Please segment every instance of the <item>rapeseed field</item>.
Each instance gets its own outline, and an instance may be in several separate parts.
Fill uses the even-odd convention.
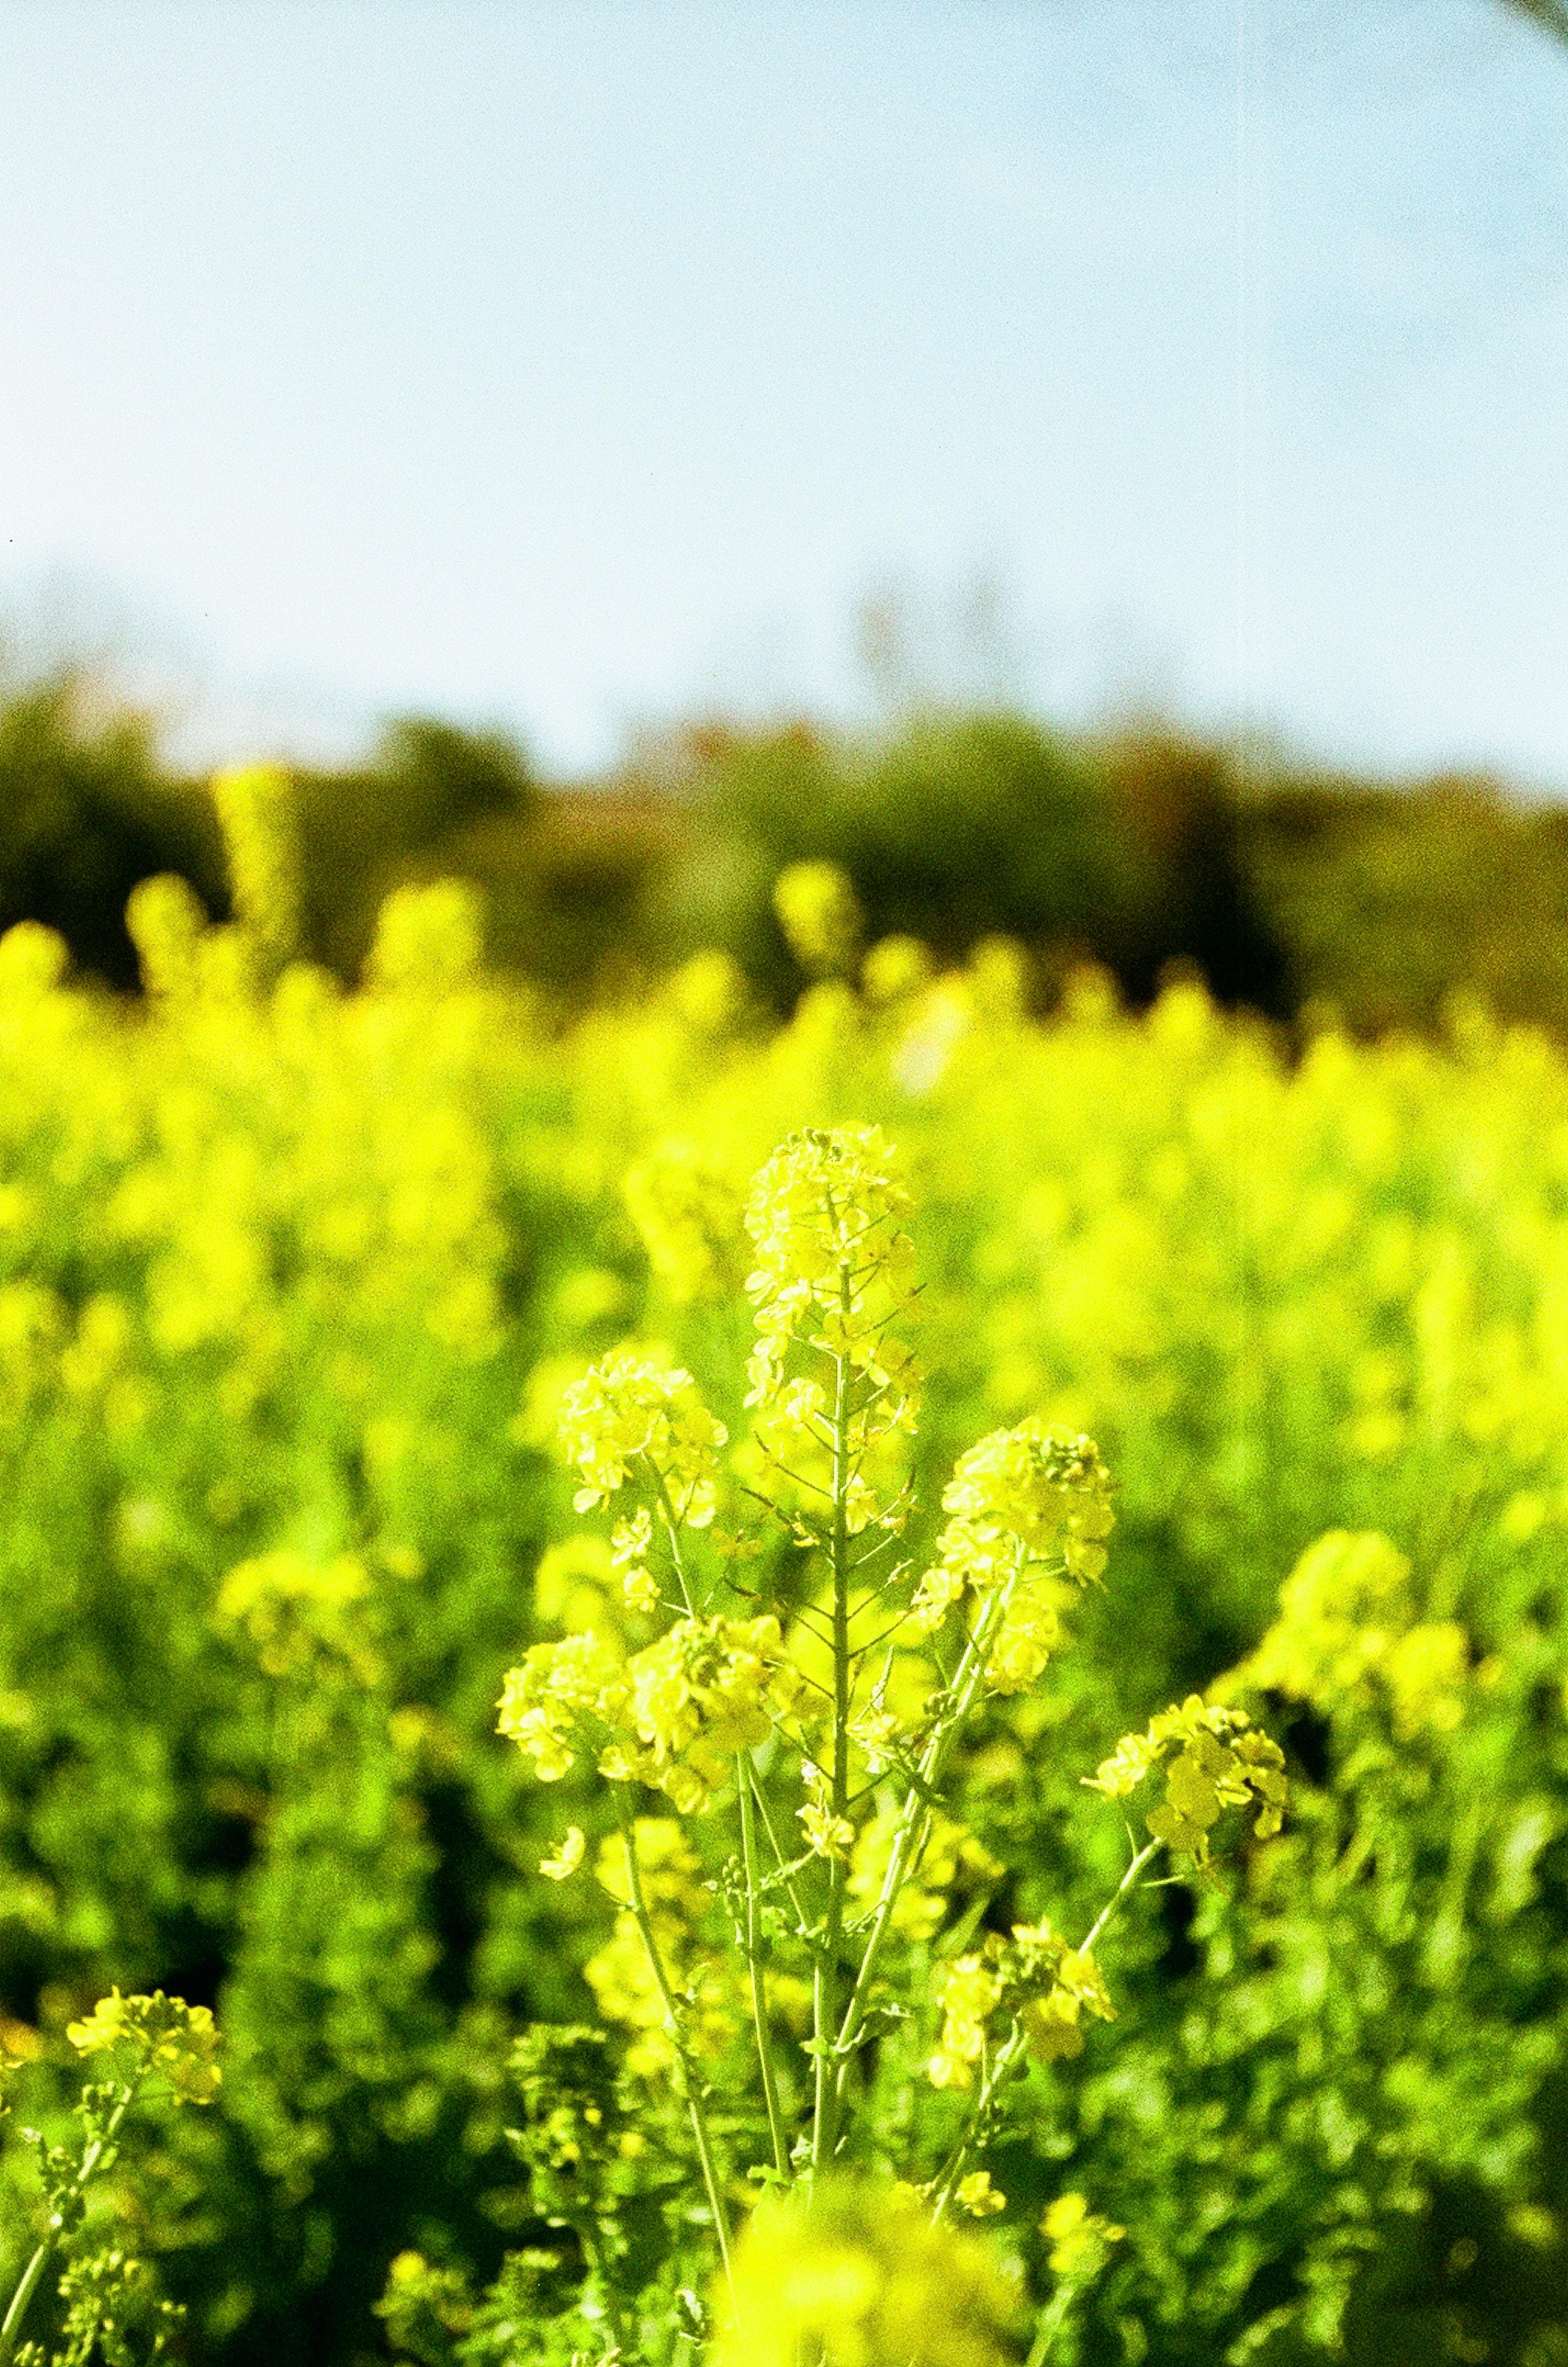
[[[861,946],[844,883],[820,865],[784,883],[779,913],[817,980],[781,1025],[721,955],[700,955],[636,1002],[569,1022],[485,972],[472,894],[450,883],[395,894],[356,991],[294,958],[287,838],[255,781],[227,800],[237,921],[212,928],[178,881],[143,884],[129,915],[147,991],[135,1005],[71,981],[59,940],[30,923],[0,939],[0,1996],[11,2101],[0,2288],[49,2251],[0,2356],[255,2361],[988,2367],[995,2361],[1568,2361],[1568,1055],[1458,998],[1439,1039],[1269,1030],[1179,980],[1135,1014],[1088,969],[1040,1016],[1021,949],[996,940],[945,971],[912,939]]]

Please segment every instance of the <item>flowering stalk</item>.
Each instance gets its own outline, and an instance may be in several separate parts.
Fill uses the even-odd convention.
[[[942,2218],[964,2176],[969,2160],[983,2140],[998,2099],[1027,2050],[1027,2031],[1021,2017],[985,2063],[981,2081],[954,2147],[931,2191],[931,2216],[933,2224]],[[1076,1953],[1078,1960],[1089,1960],[1122,1902],[1136,1886],[1137,1878],[1164,1844],[1153,1839],[1137,1851]]]
[[[947,1808],[961,1744],[987,1706],[1031,1690],[1063,1641],[1062,1611],[1102,1574],[1112,1518],[1109,1478],[1093,1443],[1032,1420],[988,1434],[961,1456],[945,1490],[931,1566],[911,1584],[907,1563],[872,1581],[911,1508],[903,1438],[913,1427],[917,1368],[897,1331],[915,1297],[906,1187],[874,1127],[792,1137],[759,1173],[744,1213],[757,1263],[747,1282],[757,1333],[747,1373],[754,1421],[735,1477],[805,1560],[771,1600],[743,1585],[738,1569],[765,1552],[764,1535],[709,1534],[728,1484],[718,1455],[728,1442],[686,1372],[629,1347],[607,1357],[565,1394],[562,1435],[586,1512],[627,1490],[633,1502],[604,1545],[579,1541],[604,1586],[581,1631],[532,1648],[507,1677],[500,1722],[549,1782],[586,1756],[613,1787],[623,1860],[601,1852],[600,1877],[622,1906],[613,1940],[584,1968],[604,2020],[623,2025],[627,2078],[673,2075],[705,2189],[739,2342],[761,2337],[741,2324],[709,2098],[734,2099],[725,2129],[764,2131],[769,2161],[751,2174],[797,2193],[828,2224],[844,2165],[885,2155],[890,2133],[852,2108],[862,2071],[872,2112],[885,2074],[904,2098],[934,2007],[935,2045],[899,2131],[916,2154],[902,2190],[932,2227],[956,2209],[983,2217],[1006,2207],[977,2159],[1000,2128],[1010,2083],[1024,2066],[1078,2055],[1086,2019],[1114,2016],[1093,1950],[1158,1848],[1207,1859],[1210,1831],[1226,1807],[1253,1806],[1259,1832],[1276,1829],[1284,1789],[1279,1751],[1238,1712],[1192,1700],[1123,1742],[1090,1782],[1114,1800],[1160,1769],[1167,1790],[1113,1894],[1077,1949],[1042,1921],[984,1933],[964,1954],[987,1902],[953,1887],[998,1883],[1005,1871]],[[808,2101],[792,2127],[793,2085],[781,2078],[775,2023],[797,2012],[811,2068]],[[632,2103],[615,2109],[647,2118],[680,2176],[689,2141],[649,2090]],[[710,1812],[730,1824],[739,1853],[694,1847],[686,1827]],[[576,1828],[541,1871],[565,1880],[583,1860]],[[775,1820],[790,1793],[802,1844],[791,1858]],[[663,1794],[670,1814],[636,1815],[632,1787]],[[715,1895],[727,1902],[730,1950],[715,1943]]]
[[[1025,2052],[1025,2040],[1021,2024],[1017,2024],[985,2065],[982,2078],[956,2144],[934,2183],[930,2197],[930,2219],[933,2225],[942,2222],[978,2139],[989,2123],[996,2100]]]
[[[89,2184],[113,2157],[116,2137],[135,2097],[136,2085],[123,2085],[112,2108],[90,2139],[65,2187],[51,2199],[48,2227],[23,2271],[0,2327],[0,2367],[10,2367],[25,2318],[39,2286],[62,2241],[78,2218]]]
[[[116,1989],[85,2021],[68,2025],[67,2036],[82,2056],[107,2053],[119,2076],[85,2088],[79,2109],[85,2139],[75,2161],[37,2141],[46,2185],[47,2227],[21,2273],[0,2326],[0,2367],[11,2367],[28,2309],[53,2259],[81,2222],[88,2189],[118,2158],[118,2137],[128,2113],[149,2083],[161,2083],[175,2102],[210,2103],[222,2078],[216,2060],[220,2039],[209,2010],[158,1993],[125,1998]]]

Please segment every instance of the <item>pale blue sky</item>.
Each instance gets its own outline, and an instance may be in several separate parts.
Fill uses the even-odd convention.
[[[1568,790],[1568,56],[1489,0],[0,0],[0,611],[26,639],[113,630],[144,674],[200,684],[189,745],[344,745],[382,710],[419,707],[513,722],[553,765],[596,763],[635,725],[710,707],[855,708],[852,617],[868,591],[901,583],[927,625],[931,678],[964,666],[955,614],[976,577],[1002,586],[1014,687],[1048,712],[1150,699],[1211,722],[1250,711],[1329,755],[1394,768],[1483,761]]]

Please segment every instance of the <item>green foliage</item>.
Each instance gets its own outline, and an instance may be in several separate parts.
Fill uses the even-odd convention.
[[[1155,847],[1112,788],[1095,753],[1013,714],[918,718],[892,735],[856,742],[798,729],[768,737],[715,735],[702,743],[693,787],[701,825],[669,895],[696,913],[705,935],[753,965],[763,948],[778,946],[767,906],[772,879],[785,863],[812,859],[834,861],[852,879],[874,937],[909,934],[953,957],[998,931],[1089,957],[1148,983],[1161,962],[1183,952],[1196,957],[1214,948],[1187,941]],[[734,881],[728,910],[712,876]],[[768,968],[775,981],[783,976],[774,949]]]
[[[1317,776],[1269,752],[1243,753],[1166,729],[1072,736],[1006,710],[916,712],[880,730],[694,729],[576,790],[545,787],[513,738],[418,716],[392,720],[363,762],[340,769],[294,767],[285,777],[294,872],[291,944],[347,982],[361,976],[382,901],[394,888],[458,876],[482,891],[490,959],[571,1008],[631,991],[692,952],[720,946],[780,1010],[818,969],[791,948],[772,903],[776,877],[787,865],[829,861],[848,878],[873,940],[915,938],[953,959],[1001,932],[1039,955],[1042,1000],[1085,957],[1107,968],[1131,1000],[1146,1002],[1176,965],[1199,971],[1220,1000],[1289,1019],[1303,1002],[1336,1010],[1357,1031],[1437,1025],[1450,991],[1480,991],[1502,1015],[1568,1026],[1568,834],[1560,811],[1515,799],[1483,778],[1383,786]],[[0,927],[29,918],[60,930],[81,968],[119,988],[137,982],[123,908],[136,883],[165,872],[186,878],[206,914],[228,916],[231,885],[213,796],[160,763],[151,723],[70,670],[0,693]]]
[[[136,980],[136,959],[122,920],[127,899],[138,880],[158,871],[178,871],[194,882],[214,912],[223,903],[222,860],[217,823],[206,797],[169,781],[158,764],[151,726],[144,719],[104,704],[83,676],[68,671],[0,695],[0,930],[26,918],[44,923],[63,934],[77,962],[115,985],[130,987]]]
[[[468,868],[453,849],[497,830],[505,838],[526,837],[536,788],[523,750],[499,730],[468,731],[430,717],[395,719],[381,733],[367,764],[344,771],[299,770],[292,776],[302,868],[304,945],[312,955],[349,979],[357,975],[367,952],[378,908],[391,889],[423,874],[433,851],[440,849],[442,872]]]

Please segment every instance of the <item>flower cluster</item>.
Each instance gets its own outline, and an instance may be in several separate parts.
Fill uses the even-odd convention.
[[[731,2293],[725,2306],[712,2367],[795,2367],[806,2358],[828,2367],[1000,2367],[1013,2353],[1009,2339],[1014,2311],[1012,2296],[990,2255],[975,2240],[927,2224],[912,2196],[896,2190],[820,2186],[808,2203],[761,2203],[736,2256]]]
[[[1007,1584],[1021,1568],[1039,1563],[1084,1583],[1100,1579],[1107,1558],[1105,1543],[1113,1524],[1110,1479],[1093,1441],[1053,1429],[1036,1418],[990,1433],[961,1455],[942,1501],[947,1518],[938,1538],[936,1560],[921,1580],[915,1600],[916,1616],[934,1626],[967,1591],[987,1594]],[[1020,1599],[1019,1648],[1032,1637],[1044,1655],[1057,1634],[1055,1618],[1059,1598],[1047,1587]]]
[[[506,1676],[498,1717],[499,1729],[522,1748],[540,1781],[559,1780],[585,1750],[594,1758],[600,1772],[611,1780],[646,1783],[663,1790],[682,1814],[701,1810],[729,1774],[735,1755],[767,1739],[776,1719],[787,1715],[797,1699],[800,1680],[784,1652],[777,1619],[768,1614],[746,1622],[716,1615],[678,1619],[653,1644],[625,1659],[611,1637],[589,1632],[535,1646]]]
[[[68,2024],[67,2037],[81,2055],[90,2056],[123,2048],[141,2074],[154,2074],[165,2080],[176,2101],[210,2104],[222,2082],[217,2059],[220,2038],[209,2010],[159,1992],[125,1997],[116,1988],[96,2005],[86,2020]]]
[[[799,1679],[784,1652],[778,1620],[768,1614],[745,1622],[716,1616],[682,1618],[626,1663],[620,1700],[622,1736],[600,1759],[600,1772],[614,1779],[644,1781],[663,1790],[682,1814],[701,1810],[730,1774],[735,1755],[766,1741],[776,1719],[788,1714],[798,1698]]]
[[[281,1549],[243,1561],[230,1571],[220,1588],[215,1609],[219,1622],[245,1629],[265,1671],[271,1676],[344,1670],[364,1684],[373,1683],[380,1673],[380,1659],[365,1631],[372,1582],[362,1560],[346,1553],[323,1563],[298,1551]]]
[[[660,1601],[659,1583],[649,1565],[652,1547],[652,1523],[649,1509],[639,1506],[629,1519],[615,1524],[608,1546],[609,1567],[615,1577],[625,1609],[636,1616],[648,1616],[656,1611]]]
[[[993,2024],[998,2017],[1020,2032],[1032,2056],[1040,2062],[1075,2056],[1084,2049],[1081,2018],[1086,2010],[1106,2021],[1115,2016],[1095,1958],[1085,1950],[1075,1950],[1043,1920],[1037,1925],[1014,1925],[1010,1936],[988,1934],[982,1951],[957,1958],[943,1976],[937,1999],[944,2016],[937,2050],[928,2065],[928,2076],[936,2087],[966,2090],[973,2085],[975,2069],[994,2042]]]
[[[524,2125],[507,2133],[514,2152],[532,2170],[539,2201],[557,2207],[574,2199],[570,2190],[588,2173],[624,2157],[626,2138],[632,2135],[618,2090],[614,2062],[605,2032],[584,2026],[536,2023],[514,2044],[510,2067],[524,2105]]]
[[[1085,1784],[1111,1800],[1127,1797],[1156,1767],[1165,1767],[1165,1797],[1145,1820],[1152,1837],[1204,1865],[1210,1857],[1209,1834],[1226,1807],[1257,1807],[1253,1831],[1261,1839],[1280,1831],[1288,1793],[1281,1750],[1238,1709],[1206,1704],[1194,1695],[1156,1717],[1143,1734],[1123,1738],[1113,1753]]]
[[[1091,2211],[1084,2194],[1071,2190],[1056,2197],[1041,2216],[1041,2231],[1049,2243],[1048,2263],[1054,2274],[1062,2279],[1080,2281],[1096,2275],[1105,2264],[1111,2247],[1125,2238],[1125,2228]]]
[[[749,1365],[750,1404],[772,1407],[782,1392],[787,1351],[797,1339],[848,1364],[884,1401],[883,1423],[906,1415],[915,1379],[914,1362],[906,1343],[889,1333],[889,1324],[913,1306],[914,1246],[900,1224],[911,1203],[888,1143],[875,1126],[807,1130],[790,1137],[760,1171],[748,1199],[745,1218],[758,1262],[745,1286],[756,1310],[757,1343]],[[819,1408],[801,1407],[795,1419],[804,1425]]]
[[[1406,1741],[1424,1729],[1450,1732],[1461,1719],[1471,1658],[1468,1635],[1457,1622],[1418,1620],[1410,1562],[1382,1534],[1333,1530],[1307,1548],[1280,1589],[1278,1616],[1253,1654],[1222,1682],[1224,1693],[1246,1688],[1274,1691],[1332,1712],[1348,1702],[1366,1706],[1385,1688],[1396,1737]]]
[[[611,1640],[589,1632],[531,1647],[520,1663],[507,1671],[498,1712],[498,1727],[531,1759],[537,1780],[553,1783],[568,1773],[583,1749],[604,1749],[625,1700],[621,1657]]]
[[[690,1373],[664,1365],[653,1355],[626,1348],[602,1360],[562,1395],[559,1433],[563,1451],[582,1479],[573,1501],[579,1512],[600,1506],[626,1484],[636,1469],[651,1480],[673,1519],[697,1528],[711,1523],[716,1501],[717,1455],[728,1434],[704,1403]]]

